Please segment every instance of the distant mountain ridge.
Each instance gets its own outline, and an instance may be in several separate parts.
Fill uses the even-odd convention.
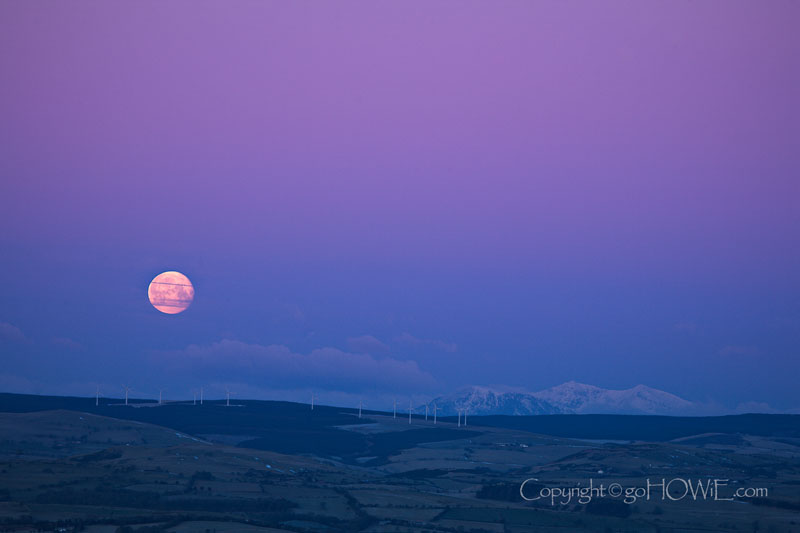
[[[449,395],[436,398],[428,404],[429,411],[436,407],[440,416],[456,415],[458,411],[466,410],[468,414],[477,415],[499,414],[504,415],[522,415],[563,414],[567,412],[543,399],[528,393],[512,392],[500,392],[487,387],[471,386],[459,390]]]
[[[606,389],[573,381],[568,382],[534,394],[536,397],[544,399],[564,409],[576,413],[585,414],[685,414],[694,408],[694,404],[673,394],[640,384],[629,389],[621,390]]]
[[[693,403],[667,392],[642,385],[623,390],[614,390],[570,381],[560,385],[534,393],[526,392],[505,392],[486,387],[474,386],[463,388],[449,395],[436,398],[428,404],[429,408],[438,407],[440,415],[448,416],[464,410],[473,415],[531,415],[554,414],[625,414],[680,415],[690,414],[695,407]]]

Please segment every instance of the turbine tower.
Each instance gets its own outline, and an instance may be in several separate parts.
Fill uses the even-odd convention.
[[[457,410],[458,418],[458,426],[456,427],[461,427],[461,410]]]
[[[98,406],[99,406],[99,399],[100,389],[99,384],[96,388],[96,401],[95,405]]]
[[[413,423],[412,422],[412,412],[414,411],[413,407],[413,403],[410,399],[409,406],[409,424]]]
[[[438,423],[437,422],[437,414],[438,410],[440,410],[434,402],[433,412],[434,416],[434,424]]]
[[[311,397],[311,410],[314,410],[314,406],[315,396],[312,390]]]
[[[159,389],[159,405],[162,405],[163,403],[163,392],[167,389]]]
[[[226,387],[226,407],[229,407],[230,405],[230,395],[233,393],[228,389],[230,388]]]
[[[125,401],[124,405],[128,406],[128,400],[129,392],[131,389],[128,385],[124,385],[121,387],[123,387],[125,394]]]
[[[467,425],[467,410],[465,407],[463,417],[463,424],[465,428]]]
[[[361,400],[360,399],[359,404],[358,418],[361,419],[362,415],[362,409],[363,401]]]
[[[428,419],[428,404],[426,404],[425,407],[425,421],[429,420]]]
[[[397,419],[396,418],[397,402],[397,401],[395,397],[393,405],[393,418]]]
[[[203,398],[204,400],[203,393],[203,388],[201,385],[200,390],[200,405],[203,405]]]
[[[197,391],[195,390],[193,390],[193,404],[191,405],[196,405],[197,403]]]

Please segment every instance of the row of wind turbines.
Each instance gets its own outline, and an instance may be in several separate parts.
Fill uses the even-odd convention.
[[[458,417],[458,427],[467,426],[467,409],[457,409]],[[433,412],[433,423],[437,425],[438,411],[441,410],[434,401],[432,410]],[[415,411],[412,400],[410,400],[408,410],[408,423],[412,424],[412,415]],[[393,406],[393,419],[397,419],[397,399],[394,399]],[[362,418],[363,401],[360,399],[358,409],[358,419]],[[424,418],[427,422],[429,418],[429,408],[428,404],[425,404],[425,413]],[[312,393],[312,411],[314,396]]]
[[[204,387],[193,390],[193,398],[192,405],[198,405],[198,392],[199,394],[199,405],[204,405]],[[467,410],[465,409],[457,409],[458,416],[457,427],[467,426]],[[122,387],[124,394],[124,405],[129,406],[129,394],[133,389],[128,385],[123,383]],[[410,399],[408,409],[408,423],[412,425],[412,416],[415,411],[412,400]],[[437,424],[439,408],[434,401],[432,410],[433,412],[433,424]],[[310,410],[314,410],[316,400],[318,400],[318,396],[313,392],[311,393]],[[167,389],[159,388],[158,406],[164,404],[163,394]],[[230,408],[230,396],[235,393],[226,387],[226,406]],[[95,405],[99,406],[101,390],[97,385],[95,397]],[[361,419],[364,405],[363,400],[359,400],[358,409],[358,418]],[[397,399],[395,398],[393,404],[393,419],[397,419]],[[425,404],[425,409],[424,420],[427,422],[429,418],[429,405]]]
[[[201,387],[197,390],[193,390],[193,400],[192,405],[198,405],[198,390],[199,392],[199,404],[204,405],[204,388]],[[129,393],[134,389],[127,384],[123,384],[122,387],[124,394],[124,405],[129,406]],[[168,389],[161,388],[157,390],[159,391],[158,405],[164,405],[163,393]],[[95,406],[99,406],[99,402],[101,394],[101,390],[99,386],[96,387],[95,402]],[[226,406],[231,406],[230,401],[230,396],[235,393],[231,391],[226,386]]]

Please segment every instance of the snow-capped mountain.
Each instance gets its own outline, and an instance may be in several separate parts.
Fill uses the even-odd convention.
[[[504,392],[485,387],[472,386],[459,390],[452,394],[436,398],[428,404],[429,408],[438,407],[440,416],[454,415],[460,410],[464,410],[473,415],[501,414],[506,415],[575,414],[649,414],[672,415],[689,414],[694,407],[693,403],[672,394],[642,385],[624,390],[611,390],[572,381],[536,393],[518,392]]]
[[[428,404],[429,410],[437,407],[440,416],[456,415],[459,410],[466,410],[468,414],[475,415],[502,414],[507,415],[524,415],[557,414],[565,412],[545,400],[527,393],[511,392],[499,392],[486,387],[473,386],[461,389],[452,394],[436,398]]]
[[[638,385],[632,388],[623,390],[611,390],[572,381],[532,394],[537,398],[542,399],[566,411],[582,414],[595,413],[624,414],[654,414],[673,415],[686,414],[693,409],[694,404],[675,395],[643,385]]]

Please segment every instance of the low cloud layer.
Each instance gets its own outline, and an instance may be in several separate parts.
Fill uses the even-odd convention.
[[[9,323],[5,322],[0,322],[0,340],[15,342],[26,342],[26,337],[19,328]]]
[[[397,342],[407,344],[419,346],[424,345],[432,346],[443,351],[451,353],[455,352],[459,349],[456,343],[450,343],[436,339],[432,339],[418,338],[408,333],[404,333],[395,339]]]
[[[53,344],[59,347],[65,348],[69,350],[76,351],[80,351],[85,350],[85,346],[78,342],[72,339],[65,337],[57,337],[52,339],[52,344]]]
[[[753,356],[758,355],[762,352],[756,346],[742,345],[728,345],[719,350],[719,354],[723,356]]]
[[[390,351],[390,347],[372,335],[365,335],[357,337],[352,337],[347,339],[347,344],[350,350],[360,353],[381,353]]]
[[[399,391],[417,391],[432,388],[436,383],[433,377],[420,369],[416,362],[387,358],[377,359],[365,353],[352,353],[329,347],[316,349],[307,354],[295,353],[283,345],[268,345],[250,344],[234,340],[223,340],[209,345],[191,345],[182,350],[153,352],[151,356],[152,363],[167,372],[201,378],[212,377],[219,381],[230,380],[240,381],[243,373],[250,376],[249,383],[256,387],[283,388],[319,388],[354,391],[386,390]]]

